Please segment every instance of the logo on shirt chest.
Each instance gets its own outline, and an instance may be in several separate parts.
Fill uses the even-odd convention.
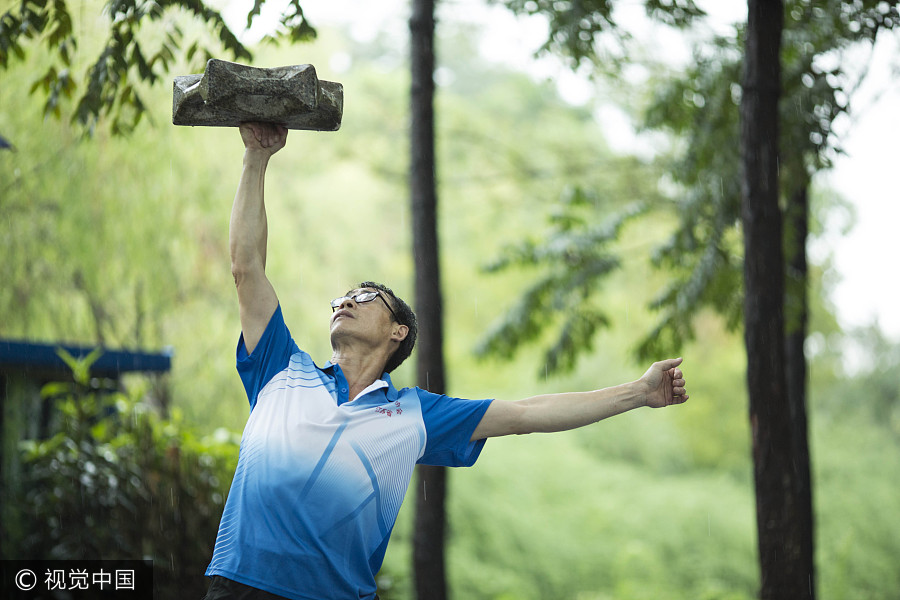
[[[380,406],[375,408],[375,412],[390,417],[394,415],[401,415],[403,411],[402,410],[400,401],[396,401],[392,404],[389,404],[385,406]]]

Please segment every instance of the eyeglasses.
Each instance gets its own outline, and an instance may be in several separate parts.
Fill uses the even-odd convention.
[[[373,301],[376,297],[380,298],[391,313],[395,321],[400,322],[399,318],[385,299],[382,294],[376,291],[362,291],[352,296],[344,296],[336,298],[331,301],[331,305],[334,313],[346,300],[352,300],[359,304],[365,303]]]

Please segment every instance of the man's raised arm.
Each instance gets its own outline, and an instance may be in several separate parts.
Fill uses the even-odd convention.
[[[242,171],[231,214],[230,229],[230,248],[232,272],[237,289],[243,338],[248,354],[253,352],[278,304],[277,296],[265,273],[267,234],[267,221],[264,200],[264,182],[267,165],[271,156],[286,145],[287,128],[270,124],[247,123],[240,126],[240,133],[245,146]]]
[[[655,362],[640,379],[613,387],[585,392],[573,392],[541,395],[513,402],[492,402],[472,436],[472,441],[490,437],[541,432],[555,432],[578,428],[633,409],[645,406],[657,408],[685,402],[689,398],[683,373],[679,367],[681,358]]]

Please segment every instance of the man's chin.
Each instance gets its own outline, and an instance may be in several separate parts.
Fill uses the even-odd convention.
[[[341,338],[350,337],[352,328],[348,327],[348,323],[345,322],[350,320],[346,318],[338,318],[331,324],[330,333],[332,344]]]

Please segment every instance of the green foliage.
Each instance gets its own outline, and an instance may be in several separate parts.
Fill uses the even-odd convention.
[[[225,493],[233,471],[237,448],[234,441],[199,439],[177,419],[162,419],[136,396],[98,391],[93,386],[88,369],[100,352],[95,352],[82,361],[63,356],[74,369],[74,383],[47,384],[42,393],[51,399],[63,425],[50,439],[24,441],[21,455],[24,476],[22,497],[14,499],[19,504],[24,540],[16,555],[22,558],[61,559],[153,559],[158,597],[201,597],[207,586],[202,574],[209,559],[224,504]]]
[[[678,352],[682,340],[693,338],[692,315],[701,307],[710,307],[724,316],[730,328],[737,328],[742,322],[742,251],[740,240],[741,200],[739,138],[740,77],[742,61],[743,27],[739,27],[734,37],[720,37],[697,47],[692,63],[683,74],[660,85],[646,114],[645,126],[670,131],[681,140],[667,170],[678,187],[680,225],[670,240],[655,251],[654,263],[674,274],[671,282],[653,304],[663,315],[641,344],[639,352],[643,357]],[[834,2],[834,6],[824,7],[805,1],[787,2],[782,57],[782,98],[780,104],[780,181],[785,211],[791,210],[794,192],[809,187],[814,174],[831,166],[831,157],[840,148],[831,126],[836,118],[848,110],[853,86],[845,77],[840,61],[826,69],[823,58],[859,40],[873,40],[878,31],[900,25],[896,2]],[[796,234],[785,220],[785,239]],[[821,209],[813,209],[812,218],[826,218]],[[810,224],[812,233],[822,230],[817,223]]]
[[[501,2],[517,14],[542,15],[549,20],[549,36],[542,50],[556,53],[569,59],[574,66],[589,61],[602,70],[608,70],[611,63],[619,66],[628,62],[625,43],[632,37],[615,19],[614,11],[617,1],[611,0],[491,0],[495,2]],[[644,7],[648,17],[674,27],[686,27],[706,14],[691,0],[644,0]]]
[[[189,62],[202,57],[202,62],[223,51],[236,60],[252,60],[252,55],[229,27],[220,12],[210,7],[202,0],[108,0],[99,8],[95,2],[87,2],[89,13],[97,9],[107,18],[95,35],[105,39],[87,68],[83,79],[73,75],[72,70],[82,68],[80,47],[88,47],[90,38],[84,23],[75,23],[68,0],[22,0],[19,5],[0,14],[0,72],[42,46],[49,60],[49,67],[31,84],[30,93],[41,92],[44,98],[44,114],[60,117],[62,99],[76,100],[72,118],[90,134],[101,119],[107,119],[113,134],[130,133],[148,111],[141,88],[159,83],[181,56]],[[294,42],[305,41],[315,37],[315,31],[305,19],[298,0],[292,0],[281,18],[279,34]],[[203,38],[191,40],[177,15],[187,15],[193,22],[201,24],[217,38],[213,45]],[[264,0],[257,0],[247,17],[248,27],[259,14]]]
[[[842,52],[858,43],[873,44],[877,36],[900,27],[900,2],[864,0],[849,2],[834,0],[822,3],[813,3],[806,0],[796,0],[785,5],[785,26],[782,57],[782,70],[781,145],[788,163],[788,177],[795,177],[802,184],[804,177],[830,167],[833,155],[840,150],[840,140],[836,139],[832,127],[838,116],[850,112],[853,93],[866,72],[853,73],[854,65],[844,64]]]
[[[866,597],[887,600],[895,596],[900,582],[894,561],[889,558],[897,555],[900,526],[892,519],[882,519],[881,515],[892,514],[900,510],[900,497],[896,492],[896,482],[900,474],[900,387],[896,375],[900,362],[900,343],[886,338],[876,323],[843,334],[835,332],[816,339],[816,359],[812,362],[810,394],[813,419],[812,454],[816,468],[814,495],[817,517],[817,560],[822,598]]]
[[[452,542],[450,560],[454,594],[468,598],[510,598],[540,600],[578,598],[642,599],[653,598],[689,599],[722,596],[726,591],[738,598],[753,598],[755,582],[752,497],[743,482],[715,474],[695,472],[679,476],[665,475],[636,462],[621,461],[586,450],[575,436],[543,436],[489,441],[477,468],[454,476],[450,510]],[[680,452],[666,437],[654,443],[659,454]],[[603,436],[616,425],[608,423],[593,429],[593,436]],[[641,444],[640,440],[632,438],[624,443]],[[647,413],[635,418],[647,421]]]
[[[740,163],[738,108],[740,95],[738,85],[741,61],[736,40],[718,38],[697,52],[683,79],[675,79],[659,87],[647,112],[646,123],[648,127],[664,127],[684,141],[677,146],[683,150],[676,159],[666,160],[665,167],[677,189],[679,226],[670,238],[653,251],[652,264],[669,272],[671,280],[652,303],[654,309],[663,311],[663,315],[639,345],[639,355],[646,357],[679,352],[682,342],[694,338],[692,313],[701,307],[711,307],[724,316],[728,327],[734,329],[742,323],[743,260],[739,233],[741,195],[739,169]]]
[[[840,419],[848,413],[867,427],[879,427],[891,432],[900,440],[900,382],[895,375],[900,365],[900,344],[885,337],[876,322],[868,326],[816,339],[816,343],[824,345],[817,353],[818,361],[822,375],[816,382],[821,387],[819,391],[828,399],[821,406],[824,416],[829,419]],[[826,393],[825,388],[833,391]]]
[[[549,316],[563,315],[557,338],[546,350],[543,363],[548,372],[571,371],[579,354],[590,353],[595,333],[609,324],[609,318],[603,310],[588,301],[599,289],[609,274],[620,266],[620,261],[610,249],[617,239],[624,224],[630,219],[646,211],[639,203],[617,214],[607,223],[593,224],[594,211],[609,201],[579,188],[571,188],[564,192],[551,219],[553,229],[539,243],[529,239],[507,250],[502,258],[486,267],[489,272],[513,267],[540,267],[543,273],[535,283],[518,296],[514,305],[488,333],[475,351],[480,355],[493,354],[509,359],[521,345],[540,339],[541,334],[555,323]]]
[[[179,301],[185,287],[188,264],[180,263],[173,236],[187,236],[204,231],[191,225],[185,210],[161,209],[165,202],[155,197],[165,186],[166,176],[126,166],[141,151],[99,136],[90,144],[79,144],[58,123],[48,122],[30,127],[36,137],[19,141],[19,151],[0,165],[2,197],[0,212],[8,226],[0,234],[0,245],[12,260],[3,262],[0,272],[8,283],[0,292],[0,311],[18,316],[3,323],[2,335],[51,339],[76,339],[98,344],[119,345],[161,344],[161,311]],[[18,114],[27,121],[36,109],[24,107]],[[148,149],[142,162],[147,166],[155,165]],[[137,271],[128,265],[143,261],[147,266]],[[128,185],[143,186],[143,194]]]
[[[707,307],[722,315],[729,329],[737,329],[743,321],[743,252],[741,240],[741,178],[739,106],[743,30],[739,27],[734,37],[718,37],[697,46],[693,60],[685,72],[658,85],[645,116],[645,127],[664,130],[676,136],[676,152],[662,161],[676,204],[677,229],[652,252],[652,263],[671,277],[663,289],[649,305],[662,315],[638,343],[637,356],[646,359],[679,353],[684,343],[695,338],[695,315]],[[781,182],[786,210],[791,207],[794,192],[809,187],[813,174],[827,167],[838,146],[831,127],[835,119],[849,109],[850,92],[840,64],[829,68],[822,67],[822,57],[858,40],[873,40],[877,31],[900,25],[896,3],[836,3],[831,11],[800,1],[786,5],[783,98],[781,104]],[[615,262],[606,243],[583,246],[594,261],[582,260],[577,264],[561,262],[550,252],[519,252],[519,264],[540,265],[553,275],[539,277],[500,326],[491,332],[479,350],[510,358],[518,345],[538,341],[543,330],[556,329],[561,343],[543,359],[552,367],[572,365],[581,350],[590,353],[592,337],[605,319],[591,305],[597,302],[598,281],[612,270],[596,270],[596,264]],[[561,226],[539,242],[526,242],[530,248],[564,248],[586,239]],[[561,278],[593,282],[575,302],[561,302],[548,292],[565,293]],[[559,8],[531,2],[512,7],[522,11],[525,4],[534,12]],[[604,2],[595,15],[610,27],[609,5]],[[631,218],[627,209],[617,217],[596,214],[592,222]],[[563,19],[575,5],[567,4],[558,16]],[[796,232],[785,226],[786,241]],[[593,34],[583,36],[586,43],[593,39]],[[506,266],[514,261],[506,260],[497,266]]]
[[[310,41],[316,37],[317,33],[310,23],[306,20],[300,0],[289,0],[288,5],[279,17],[277,34],[284,38],[290,44]],[[254,8],[248,13],[247,22],[248,29],[252,24],[254,17],[260,14],[262,6],[266,0],[254,0]],[[270,36],[269,40],[278,39]]]
[[[749,600],[758,596],[754,499],[739,338],[704,336],[702,347],[687,350],[695,367],[688,376],[701,387],[681,412],[641,411],[568,434],[490,439],[476,467],[451,473],[449,575],[453,595],[473,599],[579,599],[630,600],[648,598]],[[888,423],[874,419],[866,406],[874,391],[866,384],[871,378],[892,377],[889,359],[842,386],[829,379],[815,361],[809,410],[816,525],[818,597],[827,600],[861,596],[883,600],[894,598],[898,584],[894,558],[900,550],[900,527],[892,516],[900,507],[895,483],[900,475],[900,438]],[[409,523],[399,523],[386,562],[394,576],[408,572]],[[413,597],[398,592],[398,599]]]

